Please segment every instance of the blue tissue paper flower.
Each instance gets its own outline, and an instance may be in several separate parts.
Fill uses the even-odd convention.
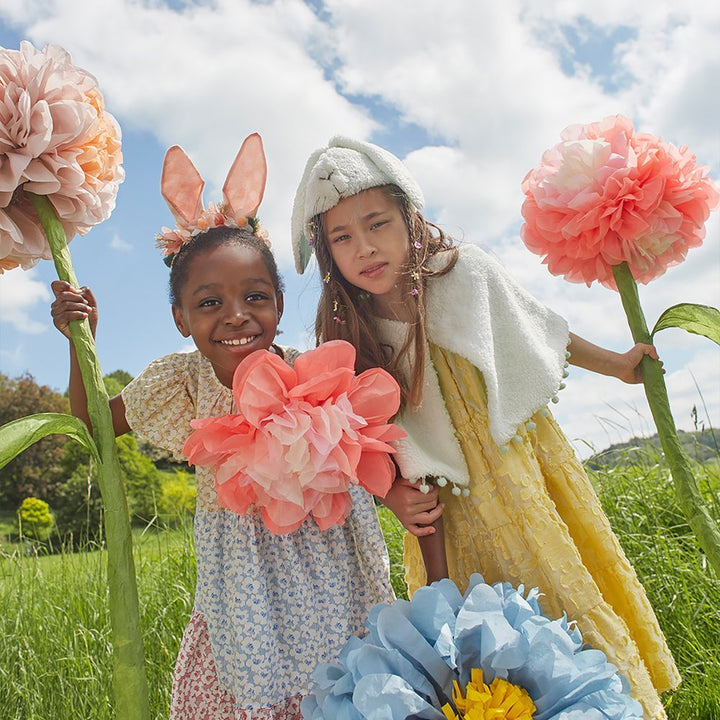
[[[523,585],[516,589],[508,583],[485,584],[481,575],[474,574],[464,597],[451,580],[442,580],[416,591],[411,601],[401,600],[373,607],[366,624],[368,632],[364,638],[350,637],[335,664],[319,664],[314,673],[315,685],[311,694],[304,698],[301,707],[305,720],[405,720],[410,717],[425,720],[447,720],[441,708],[452,701],[454,680],[463,688],[470,682],[472,669],[482,669],[484,682],[489,684],[496,676],[526,690],[535,706],[534,720],[608,719],[615,720],[640,720],[643,716],[642,706],[630,697],[628,684],[601,651],[584,647],[578,629],[564,618],[551,620],[542,613],[536,588],[525,594]]]

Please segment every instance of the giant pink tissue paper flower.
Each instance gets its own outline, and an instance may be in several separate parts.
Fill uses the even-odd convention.
[[[69,241],[75,234],[84,234],[94,225],[106,219],[113,209],[119,184],[123,179],[120,128],[111,114],[107,112],[95,79],[87,72],[73,65],[69,54],[59,46],[49,45],[38,51],[28,41],[23,41],[18,51],[0,48],[0,272],[19,265],[26,269],[33,266],[40,258],[51,259],[50,249],[35,211],[23,191],[47,196],[54,208]]]
[[[704,223],[720,199],[718,188],[708,174],[708,168],[697,164],[695,156],[685,147],[677,147],[649,134],[636,133],[629,118],[618,115],[585,126],[575,125],[564,129],[559,143],[544,153],[539,166],[528,173],[521,184],[526,197],[522,207],[525,223],[521,230],[522,239],[530,250],[544,258],[550,272],[574,282],[590,284],[595,280],[616,290],[612,267],[626,261],[636,281],[647,283],[663,274],[668,267],[683,261],[689,248],[700,246],[705,234]]]
[[[337,339],[299,356],[292,368],[270,351],[260,350],[249,355],[236,369],[233,380],[233,393],[237,414],[191,421],[194,430],[182,449],[191,464],[214,465],[218,503],[242,515],[255,506],[260,508],[265,525],[278,535],[294,531],[311,515],[321,530],[344,522],[353,506],[348,487],[357,483],[372,493],[384,498],[395,477],[395,467],[388,454],[394,451],[387,443],[405,436],[402,430],[386,421],[398,411],[401,393],[395,380],[383,369],[373,368],[355,376],[355,349],[348,343]]]

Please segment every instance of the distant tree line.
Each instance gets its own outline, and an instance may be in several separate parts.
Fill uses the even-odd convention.
[[[0,516],[20,518],[20,510],[29,498],[47,503],[52,517],[52,532],[48,531],[47,520],[34,501],[24,505],[25,528],[37,528],[38,538],[50,534],[59,545],[71,543],[76,546],[101,541],[103,532],[102,505],[95,468],[89,454],[78,444],[62,436],[50,436],[33,445],[0,470]],[[139,439],[130,433],[116,439],[130,514],[134,524],[143,526],[153,522],[167,522],[194,511],[195,501],[194,477],[186,464],[176,462],[170,454]],[[42,412],[69,413],[69,399],[44,385],[38,385],[30,373],[12,379],[0,372],[0,425],[25,416]],[[648,438],[634,438],[624,443],[613,445],[585,461],[591,469],[635,463],[640,456],[655,462],[663,456],[656,435]],[[718,456],[718,437],[712,428],[704,428],[695,432],[679,432],[680,439],[690,457],[701,463],[716,460]],[[133,379],[129,373],[118,370],[103,377],[109,397],[116,395]]]
[[[0,512],[6,517],[18,514],[23,503],[30,497],[48,504],[53,519],[53,533],[58,545],[70,543],[77,546],[100,541],[103,533],[102,504],[94,464],[89,454],[77,443],[60,435],[48,437],[33,445],[0,470]],[[194,510],[194,481],[186,463],[176,463],[169,454],[137,439],[131,433],[117,438],[117,449],[131,517],[134,524],[143,525]],[[29,373],[12,379],[0,372],[0,425],[21,417],[42,412],[69,413],[69,399],[44,385],[39,385]],[[119,370],[103,377],[110,397],[119,393],[132,378],[126,371]],[[28,507],[37,514],[37,503],[25,503],[24,511],[27,520]]]
[[[639,459],[643,459],[647,462],[655,462],[662,459],[662,449],[658,434],[646,437],[634,437],[625,442],[613,444],[604,450],[593,455],[585,461],[586,466],[594,470],[598,470],[607,467],[625,466],[637,463]],[[716,462],[720,453],[720,433],[711,427],[704,427],[695,431],[678,430],[678,436],[681,444],[688,457],[701,464],[712,462]]]

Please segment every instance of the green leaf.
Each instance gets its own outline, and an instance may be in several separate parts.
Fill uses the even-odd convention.
[[[720,310],[710,306],[688,303],[683,303],[671,307],[664,311],[655,325],[651,334],[653,336],[660,330],[673,327],[681,328],[689,332],[703,336],[720,345]]]
[[[84,422],[73,416],[60,413],[40,413],[12,421],[0,427],[0,469],[31,445],[51,434],[65,434],[83,445],[93,456],[96,461],[100,462],[99,454],[94,441]]]

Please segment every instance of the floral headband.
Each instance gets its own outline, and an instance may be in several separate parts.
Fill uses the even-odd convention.
[[[261,226],[256,214],[263,197],[267,174],[267,166],[260,134],[254,133],[245,139],[229,171],[223,187],[223,200],[217,204],[211,202],[206,210],[203,205],[202,194],[205,182],[183,149],[176,145],[168,149],[164,160],[161,178],[161,193],[177,223],[176,229],[164,227],[156,239],[157,246],[161,248],[166,264],[170,265],[180,249],[197,235],[213,227],[226,226],[236,228],[248,227],[269,246],[268,233]]]

